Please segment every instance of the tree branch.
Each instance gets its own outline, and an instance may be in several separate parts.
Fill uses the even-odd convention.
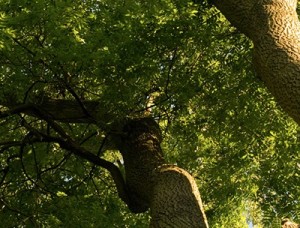
[[[42,141],[49,142],[55,142],[59,144],[61,148],[65,149],[71,152],[75,155],[103,168],[104,168],[109,171],[116,185],[119,197],[127,204],[129,204],[129,199],[128,197],[126,185],[123,177],[121,172],[117,166],[110,162],[105,160],[90,152],[85,149],[77,144],[76,142],[72,140],[64,133],[60,132],[59,134],[61,135],[65,135],[68,139],[64,139],[45,135],[42,135],[43,137]],[[56,126],[55,125],[55,130],[56,130],[60,131],[60,127]]]
[[[55,142],[59,144],[61,148],[65,149],[69,151],[75,155],[103,168],[109,171],[116,185],[119,196],[124,202],[128,204],[130,203],[127,191],[125,182],[121,172],[117,166],[110,162],[105,160],[94,154],[88,151],[77,143],[65,132],[63,128],[59,125],[45,113],[41,110],[34,106],[30,106],[26,105],[15,110],[11,111],[11,113],[16,113],[19,111],[24,111],[28,109],[36,116],[46,121],[49,125],[60,137],[55,137],[45,134],[34,129],[28,124],[24,123],[24,126],[38,138],[42,142]],[[26,142],[27,144],[27,140],[24,140],[22,146],[23,148]]]
[[[283,1],[279,0],[268,1],[250,0],[213,0],[215,5],[233,25],[252,40],[254,45],[253,54],[253,64],[257,74],[264,82],[266,86],[282,108],[288,114],[300,125],[300,42],[300,24],[296,10],[297,6],[297,0],[287,0]]]
[[[37,116],[35,111],[33,109],[35,108],[41,110],[48,115],[50,119],[56,120],[60,122],[71,123],[92,123],[98,126],[103,129],[107,129],[107,124],[112,122],[115,117],[113,114],[107,112],[106,108],[101,106],[101,103],[98,101],[81,101],[86,110],[86,112],[82,110],[82,108],[79,103],[75,100],[48,99],[45,99],[37,104],[33,103],[29,103],[23,104],[10,102],[1,102],[0,104],[5,107],[9,108],[9,110],[4,112],[0,112],[0,118],[4,118],[12,115],[22,113],[26,114],[30,116]],[[90,116],[85,115],[87,111]]]

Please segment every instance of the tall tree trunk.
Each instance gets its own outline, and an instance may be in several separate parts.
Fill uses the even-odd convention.
[[[115,140],[123,157],[126,176],[126,183],[131,203],[131,209],[136,212],[142,212],[150,208],[151,220],[150,227],[160,228],[161,227],[200,228],[208,227],[207,221],[204,212],[199,192],[193,177],[189,173],[174,165],[167,164],[164,159],[160,144],[162,139],[160,129],[156,122],[152,118],[132,119],[124,126],[122,134],[117,136]]]
[[[281,107],[300,125],[300,25],[296,10],[297,0],[214,0],[215,5],[225,16],[232,24],[253,41],[254,45],[253,63],[258,76],[264,81],[267,87],[277,100]]]

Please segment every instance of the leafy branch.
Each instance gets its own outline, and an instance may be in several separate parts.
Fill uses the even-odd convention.
[[[117,188],[119,196],[125,203],[130,204],[128,196],[125,182],[123,178],[122,174],[117,166],[110,162],[90,152],[81,146],[66,133],[62,127],[53,120],[52,120],[50,116],[34,105],[30,104],[26,104],[15,108],[15,109],[4,112],[0,114],[1,118],[10,116],[11,115],[18,114],[23,112],[27,112],[31,113],[35,116],[47,122],[47,123],[59,136],[53,136],[44,133],[35,129],[24,121],[22,122],[25,127],[29,130],[30,134],[36,137],[32,140],[26,140],[26,137],[22,143],[19,142],[13,143],[9,146],[15,146],[19,145],[21,148],[21,159],[22,157],[22,152],[26,143],[31,142],[43,142],[58,143],[62,149],[69,151],[73,154],[107,170],[108,170],[112,177]],[[104,144],[100,146],[103,148]],[[23,170],[25,171],[24,165]]]

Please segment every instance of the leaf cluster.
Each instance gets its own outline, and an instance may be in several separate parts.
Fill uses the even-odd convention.
[[[109,115],[120,119],[141,115],[151,108],[151,115],[159,122],[164,134],[163,146],[167,159],[190,171],[197,179],[211,227],[246,227],[248,222],[268,225],[285,216],[299,220],[299,172],[300,168],[299,145],[299,129],[277,106],[254,73],[251,64],[251,43],[230,25],[216,9],[203,2],[176,0],[165,0],[154,2],[137,1],[79,0],[71,1],[51,0],[12,0],[0,2],[0,109],[2,113],[12,104],[32,102],[38,104],[48,99],[84,101],[88,100],[99,101]],[[112,181],[106,172],[60,148],[56,142],[40,142],[31,135],[33,130],[57,136],[46,121],[26,115],[17,115],[1,119],[0,126],[0,220],[5,222],[4,226],[71,226],[96,227],[99,223],[106,227],[120,226],[135,227],[145,227],[148,221],[148,215],[132,216],[117,197]],[[106,136],[103,130],[89,124],[63,123],[62,128],[77,142],[93,153],[123,167],[120,155],[113,151],[103,152],[102,143]]]

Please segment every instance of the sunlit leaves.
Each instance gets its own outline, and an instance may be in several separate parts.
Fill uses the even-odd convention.
[[[264,218],[264,222],[271,224],[270,220],[284,216],[291,216],[299,220],[299,172],[300,168],[299,153],[299,128],[282,113],[254,73],[251,64],[251,43],[230,25],[218,11],[204,2],[196,3],[182,0],[144,1],[78,0],[74,1],[24,0],[12,0],[0,2],[0,101],[4,103],[33,101],[37,103],[45,99],[75,99],[66,86],[70,86],[81,100],[100,100],[108,114],[122,118],[142,115],[151,97],[152,101],[152,115],[160,122],[164,135],[164,149],[167,159],[190,171],[197,179],[211,226],[222,227],[243,227],[250,220],[257,224]],[[9,171],[0,192],[1,221],[5,221],[8,227],[20,223],[25,226],[71,226],[96,227],[100,223],[104,227],[123,226],[146,227],[148,215],[137,217],[131,216],[117,196],[109,175],[60,149],[57,144],[29,143],[20,150],[21,144],[0,152],[1,175],[9,166]],[[3,120],[0,126],[1,142],[21,142],[30,132],[20,126],[20,119],[40,130],[50,133],[46,122],[25,116]],[[84,146],[94,153],[103,153],[100,149],[104,138],[100,128],[76,124],[64,124],[64,129]],[[110,152],[103,155],[109,160],[118,163],[118,156]]]

